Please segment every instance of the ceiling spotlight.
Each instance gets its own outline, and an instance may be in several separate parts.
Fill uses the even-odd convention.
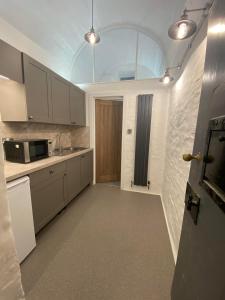
[[[92,25],[90,31],[85,34],[84,37],[87,42],[93,45],[98,43],[100,42],[100,38],[99,34],[95,32],[93,24],[93,0],[92,1]]]
[[[177,40],[181,40],[186,39],[192,36],[197,30],[197,25],[194,21],[189,19],[188,17],[188,13],[200,11],[206,12],[205,17],[207,16],[207,12],[208,12],[212,5],[208,3],[205,8],[189,9],[185,9],[182,16],[181,15],[180,19],[171,25],[168,31],[168,34],[171,39]]]
[[[182,40],[190,37],[196,32],[197,28],[197,26],[195,22],[189,19],[186,11],[184,11],[184,13],[178,21],[171,25],[169,29],[168,34],[171,39],[180,40]]]
[[[174,78],[170,75],[169,70],[169,68],[167,68],[164,75],[160,80],[161,83],[162,81],[162,83],[167,85],[168,84],[174,80]]]

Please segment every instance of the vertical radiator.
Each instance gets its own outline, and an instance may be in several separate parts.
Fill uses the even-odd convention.
[[[135,158],[134,179],[134,185],[141,186],[149,186],[148,173],[148,165],[149,149],[150,133],[151,123],[152,105],[153,95],[139,95],[137,101],[138,102],[137,107],[137,113],[136,136]]]

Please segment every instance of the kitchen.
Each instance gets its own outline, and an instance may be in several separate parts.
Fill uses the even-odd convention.
[[[69,1],[63,5],[59,0],[53,4],[45,0],[39,5],[33,1],[18,3],[14,0],[0,4],[0,103],[0,220],[0,300],[39,299],[117,299],[186,299],[223,299],[224,266],[221,254],[224,248],[224,239],[221,233],[224,223],[224,173],[221,168],[223,156],[213,154],[223,150],[224,80],[224,4],[222,0],[175,1],[168,2],[151,0],[135,1],[110,4],[99,1]],[[152,5],[155,9],[156,20],[151,11]],[[87,30],[91,14],[91,29]],[[211,283],[205,288],[205,281]]]

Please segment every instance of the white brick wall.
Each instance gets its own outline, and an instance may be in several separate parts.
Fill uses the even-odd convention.
[[[184,162],[182,159],[182,153],[192,153],[194,140],[200,96],[205,56],[206,40],[204,40],[192,55],[180,79],[176,82],[171,91],[170,103],[167,130],[165,165],[163,186],[162,193],[162,199],[165,213],[170,234],[171,242],[175,259],[176,259],[179,244],[184,208],[184,200],[186,185],[188,179],[190,167],[190,163]]]

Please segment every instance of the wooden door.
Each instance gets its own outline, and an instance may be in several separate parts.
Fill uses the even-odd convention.
[[[198,158],[192,161],[185,199],[186,207],[184,214],[181,237],[172,290],[171,300],[220,300],[225,299],[225,236],[224,232],[225,224],[225,188],[224,184],[225,180],[225,148],[224,144],[225,128],[225,56],[225,42],[224,35],[220,32],[218,24],[225,24],[225,4],[224,0],[215,0],[209,18],[209,28],[207,40],[207,48],[203,83],[200,102],[193,154],[201,154]]]
[[[44,66],[28,56],[24,54],[23,55],[24,70],[24,74],[26,93],[27,103],[28,119],[29,121],[38,122],[51,122],[51,114],[50,95],[49,91],[50,79],[50,71]]]
[[[79,89],[79,88],[72,85],[70,87],[70,112],[71,124],[82,126],[85,126],[86,120],[85,100],[85,92]]]
[[[68,82],[59,76],[53,73],[52,72],[51,81],[51,90],[52,108],[53,122],[57,124],[70,124],[70,113],[69,96],[70,86]]]
[[[123,103],[122,101],[108,100],[96,100],[96,182],[103,182],[120,181],[121,165],[121,154],[122,132],[122,119]]]

